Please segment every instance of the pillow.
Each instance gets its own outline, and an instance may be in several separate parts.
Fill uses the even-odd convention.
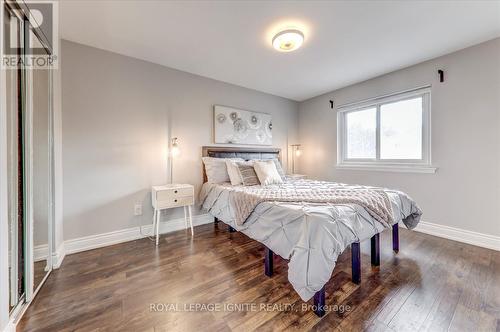
[[[274,162],[277,170],[282,180],[285,180],[286,178],[286,176],[283,169],[281,164],[279,160],[277,159],[273,159]]]
[[[258,185],[260,184],[258,178],[254,169],[254,162],[237,162],[238,169],[241,179],[242,182],[244,186],[249,186]]]
[[[209,183],[219,183],[230,182],[230,180],[227,169],[226,162],[226,158],[203,157],[202,159],[205,166],[205,170],[207,177]],[[232,160],[241,161],[244,159],[238,158],[229,158]]]
[[[254,168],[258,178],[261,184],[263,185],[280,184],[284,182],[277,170],[276,164],[275,164],[274,160],[269,160],[265,161],[256,161],[254,164]]]
[[[233,186],[242,184],[242,180],[238,169],[238,164],[237,166],[236,161],[230,159],[226,159],[226,166],[230,181]]]

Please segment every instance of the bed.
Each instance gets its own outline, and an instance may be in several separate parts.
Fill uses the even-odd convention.
[[[372,265],[379,265],[379,233],[388,228],[393,229],[393,248],[396,253],[399,249],[398,225],[401,221],[408,229],[414,228],[420,220],[421,211],[413,200],[407,195],[399,191],[380,188],[348,185],[328,182],[300,179],[287,179],[284,184],[259,188],[262,186],[247,187],[208,183],[204,169],[204,182],[200,195],[202,206],[217,219],[227,224],[232,231],[239,231],[266,246],[265,263],[265,274],[272,277],[273,254],[277,254],[288,261],[288,279],[302,300],[307,301],[314,297],[314,311],[319,316],[324,315],[325,295],[324,286],[331,277],[337,258],[347,247],[351,246],[353,282],[360,283],[360,252],[359,243],[371,238],[372,258]],[[336,200],[299,199],[292,197],[276,196],[276,193],[301,193],[320,192],[318,188],[325,188],[342,192],[346,190],[351,193],[364,192],[377,193],[386,199],[391,216],[380,217],[367,205],[362,203],[356,204],[349,201]],[[219,158],[241,158],[245,160],[281,159],[281,149],[268,148],[202,147],[203,156]],[[262,189],[276,199],[251,200],[247,201],[243,199],[257,197],[255,193],[261,193]],[[242,208],[248,210],[247,214],[241,212]]]

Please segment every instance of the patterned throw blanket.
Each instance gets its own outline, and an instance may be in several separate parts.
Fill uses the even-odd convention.
[[[393,222],[393,217],[391,204],[387,193],[381,188],[344,184],[320,181],[302,180],[297,180],[293,181],[287,181],[280,185],[264,186],[249,186],[251,187],[239,186],[236,187],[228,186],[231,191],[230,199],[235,211],[235,219],[236,224],[241,226],[251,214],[257,205],[263,202],[275,201],[280,202],[296,202],[346,204],[357,204],[364,208],[373,218],[389,227]]]

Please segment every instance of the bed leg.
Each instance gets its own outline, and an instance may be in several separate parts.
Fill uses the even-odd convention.
[[[214,222],[216,225],[219,221],[219,219],[215,217],[214,218]]]
[[[323,286],[321,290],[315,293],[314,298],[314,313],[319,317],[321,317],[325,315],[325,286]]]
[[[378,233],[371,238],[371,264],[374,266],[379,266],[380,264],[380,234]]]
[[[274,253],[269,248],[265,247],[265,275],[269,277],[271,277],[273,274],[273,263]]]
[[[228,225],[229,229],[230,234],[231,233],[236,232],[236,231],[233,227],[229,226]]]
[[[351,252],[352,258],[351,256],[352,266],[352,281],[356,284],[360,284],[361,282],[361,269],[360,248],[360,243],[352,243],[351,246]]]
[[[392,226],[392,232],[393,250],[396,253],[400,252],[399,251],[399,228],[398,223],[397,223]]]

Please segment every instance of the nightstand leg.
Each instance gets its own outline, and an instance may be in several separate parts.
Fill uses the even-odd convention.
[[[159,227],[161,214],[161,210],[160,210],[158,211],[157,212],[156,229],[156,246],[158,246],[159,242]]]
[[[187,230],[188,227],[188,221],[187,210],[187,206],[184,206],[183,208],[184,212],[185,226]]]
[[[154,209],[153,219],[152,232],[151,236],[155,236],[156,232],[156,225],[157,211],[158,210]]]
[[[192,217],[192,213],[191,206],[188,206],[189,218],[191,230],[191,235],[194,236],[193,224]]]

